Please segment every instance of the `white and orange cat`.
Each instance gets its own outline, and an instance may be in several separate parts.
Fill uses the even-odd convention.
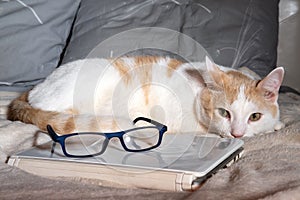
[[[64,65],[58,68],[44,81],[12,102],[9,108],[8,119],[17,120],[37,125],[41,130],[46,130],[46,125],[50,123],[59,134],[70,133],[79,130],[100,131],[104,124],[114,130],[118,128],[118,117],[133,119],[140,116],[148,117],[167,125],[169,132],[175,132],[194,131],[202,133],[214,133],[223,137],[236,137],[251,136],[280,129],[283,125],[279,120],[279,110],[277,101],[279,88],[283,79],[284,69],[280,67],[275,69],[261,80],[257,80],[248,74],[229,68],[218,66],[206,58],[206,63],[183,63],[177,60],[166,57],[139,56],[141,57],[124,57],[116,59],[87,59],[75,61]],[[103,123],[101,116],[109,116],[113,119],[109,125]]]

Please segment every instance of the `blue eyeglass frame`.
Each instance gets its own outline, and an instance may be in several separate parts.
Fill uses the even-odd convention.
[[[51,152],[53,155],[56,143],[60,144],[62,149],[65,156],[70,157],[78,158],[91,157],[103,154],[105,151],[108,145],[110,139],[116,137],[120,140],[121,144],[124,149],[125,150],[129,152],[141,152],[150,150],[156,148],[160,145],[162,141],[163,135],[167,130],[167,126],[160,123],[154,120],[144,117],[137,117],[137,118],[133,120],[133,124],[135,124],[139,121],[145,121],[154,125],[155,126],[150,126],[138,127],[122,131],[109,133],[90,132],[70,133],[72,134],[61,135],[61,136],[56,133],[49,123],[47,126],[47,130],[50,136],[53,141],[53,144]],[[105,136],[106,139],[104,140],[102,149],[99,153],[84,155],[75,155],[69,154],[66,150],[65,142],[66,138],[71,137],[75,135],[84,135],[82,134],[87,134],[91,135],[92,134]],[[158,129],[159,133],[159,138],[157,144],[153,146],[143,149],[128,149],[123,139],[123,135],[129,132],[137,130],[145,129],[147,128],[154,128]]]

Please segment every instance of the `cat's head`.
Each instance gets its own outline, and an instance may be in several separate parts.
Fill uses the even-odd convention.
[[[279,121],[279,110],[277,101],[278,97],[278,92],[283,79],[284,69],[280,67],[275,69],[264,78],[261,80],[255,80],[240,72],[233,70],[222,71],[219,66],[218,66],[206,58],[207,72],[205,76],[203,77],[206,85],[199,95],[200,101],[200,108],[199,117],[203,123],[209,124],[209,131],[214,132],[223,136],[236,137],[252,136],[261,133],[273,131],[275,126]]]

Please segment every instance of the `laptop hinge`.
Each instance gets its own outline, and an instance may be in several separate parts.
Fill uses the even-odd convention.
[[[178,174],[176,178],[176,185],[175,187],[176,191],[193,191],[194,189],[192,185],[194,180],[196,179],[196,176],[192,174],[186,173],[181,173],[183,174]]]

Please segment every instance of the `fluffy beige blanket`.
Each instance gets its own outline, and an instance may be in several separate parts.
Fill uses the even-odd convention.
[[[286,124],[285,128],[279,131],[251,138],[244,139],[245,143],[244,147],[245,151],[241,159],[228,168],[220,170],[217,174],[210,178],[198,191],[190,193],[181,193],[129,188],[104,187],[99,185],[98,181],[76,179],[70,180],[54,179],[47,179],[29,174],[5,164],[5,161],[9,155],[32,146],[49,140],[48,136],[39,132],[35,126],[6,120],[4,116],[6,105],[13,95],[6,97],[2,93],[2,106],[0,103],[0,111],[3,114],[0,123],[0,199],[26,199],[30,198],[35,199],[143,199],[296,199],[300,199],[300,96],[289,93],[285,94],[281,94],[279,99],[282,121]]]

